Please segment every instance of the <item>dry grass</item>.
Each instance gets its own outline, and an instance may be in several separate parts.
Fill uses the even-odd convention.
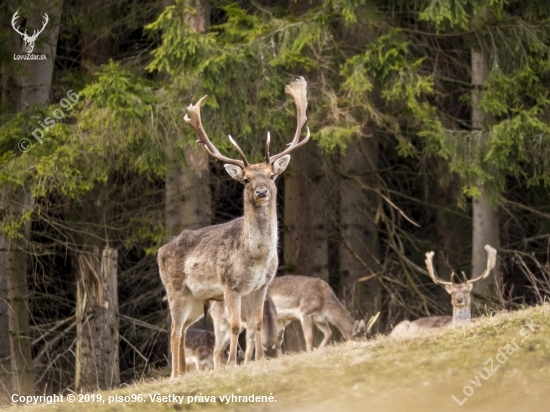
[[[548,411],[550,398],[547,387],[550,383],[550,305],[546,305],[480,319],[474,324],[462,327],[449,327],[421,335],[412,340],[394,341],[386,337],[379,337],[374,340],[334,345],[310,354],[288,355],[282,358],[215,372],[188,375],[180,380],[158,379],[102,393],[105,404],[81,403],[33,406],[27,409],[46,408],[53,411],[72,411],[80,408],[89,411],[121,410],[144,411],[202,410],[261,411],[320,411],[329,410],[352,411],[437,411],[464,410],[487,411]],[[490,365],[485,363],[490,357],[494,358],[513,338],[519,346],[487,380],[478,377],[480,388],[474,384],[477,374]],[[181,405],[170,402],[152,403],[148,397],[157,393],[165,396],[171,394],[191,396],[204,395],[216,397],[216,402],[194,402],[187,405],[187,397]],[[219,396],[228,394],[243,395],[274,395],[276,403],[219,403]],[[108,404],[108,397],[115,395],[143,394],[145,402]],[[464,399],[463,389],[468,384],[475,391],[461,407],[451,398]],[[520,330],[528,330],[524,322],[531,322],[539,326],[527,337],[522,336]],[[494,359],[495,368],[499,363]]]

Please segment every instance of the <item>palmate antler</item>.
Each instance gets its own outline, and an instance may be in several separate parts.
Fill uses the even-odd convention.
[[[299,141],[301,130],[307,119],[306,115],[307,103],[307,83],[303,77],[301,77],[285,87],[285,92],[292,96],[296,105],[297,115],[297,126],[294,138],[287,149],[277,155],[271,156],[269,152],[270,142],[270,135],[268,131],[265,152],[265,162],[271,164],[280,158],[286,155],[305,144],[308,140],[310,136],[309,128],[307,128],[307,136],[301,141]],[[202,125],[200,111],[201,105],[208,96],[204,96],[194,105],[192,104],[186,108],[188,112],[183,119],[195,130],[198,137],[197,143],[203,143],[208,153],[213,157],[225,163],[236,165],[244,169],[249,164],[243,152],[236,142],[229,136],[230,141],[237,150],[242,160],[233,159],[222,155],[216,147],[212,144],[204,130]]]
[[[303,145],[309,140],[310,134],[309,128],[307,128],[307,136],[301,141],[299,141],[301,131],[307,119],[306,115],[307,103],[307,83],[304,78],[300,76],[299,78],[285,87],[285,92],[293,97],[296,106],[297,116],[297,125],[295,135],[292,141],[284,151],[280,153],[270,157],[269,152],[269,133],[268,136],[268,140],[266,146],[266,163],[271,164],[280,158],[295,150]]]
[[[489,245],[487,245],[483,248],[486,250],[488,258],[487,263],[487,268],[481,275],[476,278],[468,280],[463,272],[462,272],[464,283],[471,284],[486,278],[494,268],[496,264],[496,259],[497,251]],[[432,251],[426,253],[426,261],[425,261],[429,274],[432,279],[436,284],[444,285],[451,285],[455,284],[454,280],[455,272],[452,272],[451,277],[451,281],[445,281],[437,277],[434,270],[433,264],[433,260],[434,252]]]
[[[486,245],[484,248],[487,253],[487,258],[488,256],[486,270],[479,276],[478,277],[473,279],[467,280],[467,283],[471,284],[481,280],[487,278],[491,271],[492,270],[493,270],[496,265],[496,261],[497,251],[489,245]]]
[[[229,136],[230,141],[236,148],[243,161],[241,161],[223,156],[216,147],[212,144],[204,130],[202,125],[200,111],[201,106],[207,97],[206,95],[195,104],[187,107],[188,112],[183,119],[195,130],[198,138],[197,143],[203,143],[208,153],[213,157],[225,163],[232,164],[240,167],[243,169],[249,165],[244,154],[236,142]]]

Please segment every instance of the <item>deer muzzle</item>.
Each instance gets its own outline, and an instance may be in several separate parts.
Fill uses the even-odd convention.
[[[267,198],[269,193],[268,189],[257,189],[255,192],[256,198],[260,199]]]

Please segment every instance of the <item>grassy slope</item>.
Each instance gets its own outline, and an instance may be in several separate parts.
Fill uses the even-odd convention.
[[[310,354],[290,355],[277,359],[220,371],[189,375],[177,381],[165,379],[140,384],[102,393],[105,400],[110,395],[144,394],[146,401],[142,403],[98,404],[61,404],[27,408],[61,411],[80,409],[94,411],[117,410],[152,411],[192,410],[277,411],[441,411],[464,410],[487,411],[550,411],[550,304],[482,319],[474,324],[458,328],[449,327],[422,335],[413,340],[393,341],[384,336],[372,341],[352,342],[332,346]],[[173,403],[150,403],[149,393],[188,395],[224,395],[233,393],[237,395],[274,395],[277,403],[208,403],[187,405],[187,398],[181,406]],[[484,363],[514,338],[519,347],[486,381],[479,379],[482,387],[476,387],[470,382],[485,367]],[[453,393],[459,400],[464,398],[463,387],[468,384],[474,387],[474,394],[460,407],[451,397]],[[526,320],[541,326],[527,338],[519,335]]]

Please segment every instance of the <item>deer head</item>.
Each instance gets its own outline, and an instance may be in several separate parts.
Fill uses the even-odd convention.
[[[470,293],[472,291],[474,283],[486,278],[494,268],[496,264],[496,258],[497,250],[486,244],[485,249],[488,257],[486,270],[481,275],[476,278],[471,279],[467,279],[465,273],[461,271],[463,279],[463,283],[458,283],[454,282],[455,274],[454,270],[451,275],[451,281],[444,281],[436,276],[433,265],[433,260],[434,252],[430,252],[426,253],[426,260],[425,262],[430,276],[435,283],[443,285],[449,294],[450,294],[453,307],[457,309],[461,309],[470,306],[471,302]]]
[[[25,44],[25,47],[28,54],[32,53],[35,45],[35,41],[37,40],[38,35],[42,33],[46,26],[49,20],[48,16],[45,12],[43,17],[44,19],[42,28],[39,30],[33,30],[33,34],[31,36],[27,35],[27,29],[24,33],[19,30],[20,26],[16,27],[18,16],[19,11],[16,11],[13,16],[11,22],[12,26],[17,33],[20,34]]]
[[[377,320],[379,318],[380,312],[376,313],[378,314],[372,316],[366,324],[363,319],[359,321],[360,320],[355,320],[353,327],[352,333],[350,338],[355,340],[359,340],[367,337],[367,338],[371,337],[371,330],[374,324]]]
[[[285,328],[282,328],[278,333],[276,337],[275,342],[264,342],[264,348],[265,354],[267,358],[273,358],[278,357],[282,355],[282,351],[281,347],[284,339]]]
[[[202,97],[195,105],[190,105],[184,119],[195,131],[198,137],[197,143],[203,143],[210,156],[223,162],[226,170],[231,177],[245,185],[245,203],[251,204],[257,207],[266,206],[273,198],[274,202],[276,192],[275,179],[285,170],[290,160],[289,153],[305,144],[311,135],[308,127],[306,137],[300,141],[300,135],[302,128],[306,121],[307,95],[307,82],[301,77],[285,87],[285,92],[293,97],[297,112],[297,126],[294,138],[287,149],[277,155],[271,156],[269,151],[270,141],[270,135],[268,131],[265,152],[265,162],[250,165],[241,149],[233,138],[229,136],[230,142],[236,149],[242,160],[233,159],[223,156],[211,142],[205,132],[201,123],[200,108],[207,96]]]
[[[365,323],[366,322],[362,319],[363,320],[355,320],[352,332],[351,339],[361,339],[365,337],[367,331]]]

